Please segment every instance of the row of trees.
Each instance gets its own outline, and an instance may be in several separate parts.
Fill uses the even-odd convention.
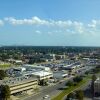
[[[68,86],[76,86],[77,84],[78,83],[82,81],[84,79],[80,76],[75,76],[77,77],[73,78],[73,81],[69,81],[65,84]]]
[[[73,100],[74,99],[83,100],[84,94],[82,90],[77,90],[79,91],[72,92],[68,94],[66,100]],[[73,78],[73,81],[69,81],[65,84],[70,87],[71,86],[75,86],[84,79],[80,76],[75,76],[77,77]]]
[[[66,100],[70,100],[74,99],[83,100],[84,96],[84,92],[81,90],[77,90],[79,91],[72,92],[68,94]],[[83,78],[80,76],[78,76],[74,78],[73,81],[68,81],[66,85],[69,86],[75,86],[77,82],[78,83],[81,82]],[[91,88],[90,86],[91,90],[92,96],[94,96],[94,83],[97,78],[95,74],[93,75],[92,75]]]

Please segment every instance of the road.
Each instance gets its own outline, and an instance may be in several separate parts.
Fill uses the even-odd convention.
[[[44,96],[49,94],[50,96],[51,97],[62,91],[63,90],[59,90],[64,87],[66,83],[66,81],[61,82],[63,83],[57,83],[56,85],[48,87],[47,88],[42,90],[43,91],[39,91],[41,92],[37,94],[30,97],[25,98],[24,100],[43,100],[43,98]]]

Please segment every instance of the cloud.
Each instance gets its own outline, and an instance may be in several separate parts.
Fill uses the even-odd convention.
[[[38,30],[34,31],[38,34],[42,34],[42,32]]]
[[[55,34],[59,33],[72,34],[78,34],[82,35],[91,34],[98,34],[100,31],[100,20],[91,20],[90,22],[86,23],[80,22],[80,21],[64,20],[51,20],[53,19],[48,20],[42,19],[36,16],[33,17],[29,19],[26,18],[22,19],[17,19],[13,17],[8,17],[4,18],[4,22],[7,22],[8,24],[15,25],[28,25],[39,26],[39,29],[35,31],[35,32],[39,34],[44,33],[46,33],[46,31],[47,29],[47,33],[50,34],[53,33],[51,34],[55,33],[53,34],[57,33]],[[3,24],[3,21],[0,20],[0,24]],[[44,31],[45,29],[45,32]]]
[[[88,27],[93,28],[95,28],[98,22],[100,23],[100,21],[95,20],[91,20],[93,21],[89,24],[88,23]]]
[[[4,20],[13,25],[24,25],[22,24],[31,25],[43,25],[56,26],[63,27],[70,26],[74,23],[70,20],[65,21],[57,20],[59,21],[51,20],[47,20],[39,19],[41,18],[34,16],[36,17],[32,17],[31,19],[17,19],[13,17],[8,17],[4,18]]]
[[[0,26],[4,25],[4,23],[1,19],[0,22]]]
[[[47,25],[48,23],[48,21],[39,19],[38,17],[33,17],[30,19],[16,19],[12,17],[6,17],[8,18],[4,18],[4,20],[9,22],[10,24],[15,25],[21,25],[25,24],[28,25],[26,24],[31,25]]]

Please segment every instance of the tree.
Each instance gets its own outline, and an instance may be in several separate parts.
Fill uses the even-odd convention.
[[[79,76],[75,76],[77,77],[73,78],[73,81],[78,83],[79,82],[83,80],[83,78]]]
[[[94,95],[94,83],[96,79],[97,79],[95,73],[92,77],[91,88],[92,95]]]
[[[72,81],[69,81],[65,84],[68,86],[73,86],[74,85]]]
[[[97,80],[95,73],[92,77],[92,81],[95,82],[96,78]]]
[[[84,94],[82,90],[78,90],[77,92],[76,90],[76,98],[79,100],[83,100],[84,96]]]
[[[71,100],[76,98],[75,93],[70,93],[67,95],[67,99],[65,100]]]
[[[10,97],[10,89],[8,85],[1,85],[0,87],[1,93],[0,94],[0,98],[2,98],[2,100],[8,100]]]
[[[88,75],[89,73],[89,71],[86,71],[85,74]]]
[[[43,85],[48,85],[47,82],[47,80],[45,79],[41,80],[40,79],[39,85],[45,86]]]
[[[7,75],[4,70],[0,70],[0,80],[4,79]]]

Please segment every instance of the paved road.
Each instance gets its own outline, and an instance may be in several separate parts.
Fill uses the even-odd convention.
[[[63,90],[59,90],[64,87],[66,83],[66,81],[65,81],[61,83],[57,83],[56,85],[48,87],[47,88],[42,90],[39,94],[34,95],[23,100],[43,100],[43,97],[48,94],[51,96],[49,97],[53,96],[62,91]]]

